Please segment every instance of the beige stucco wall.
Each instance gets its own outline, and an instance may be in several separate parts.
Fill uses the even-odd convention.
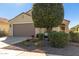
[[[69,27],[69,22],[65,21],[61,22],[64,24],[65,24],[65,32],[68,33],[69,33],[69,29],[68,25]],[[36,28],[35,32],[37,33],[35,34],[42,32],[43,33],[47,31],[45,28],[41,28],[40,30],[40,28]],[[58,27],[54,27],[53,26],[52,31],[58,31],[56,32],[62,31],[59,25]]]
[[[37,34],[41,32],[42,33],[46,32],[46,29],[44,28],[35,28],[35,34]]]
[[[27,23],[33,23],[32,19],[33,18],[29,16],[24,13],[16,17],[10,21],[8,21],[12,24],[16,24]]]
[[[55,27],[51,29],[53,30],[51,31],[55,31],[59,32],[60,31],[60,27]]]
[[[9,30],[11,36],[13,36],[13,24],[20,24],[29,23],[33,23],[32,18],[24,13],[23,13],[18,16],[14,18],[10,21],[9,21],[11,26],[10,28],[10,32]]]
[[[0,23],[0,30],[5,31],[7,33],[9,33],[9,23]]]
[[[61,22],[65,24],[65,32],[68,33],[69,33],[69,25],[70,21],[64,20],[65,21]]]
[[[9,24],[11,25],[10,28],[9,32],[9,36],[13,36],[13,24]]]
[[[34,34],[37,34],[41,32],[42,33],[46,32],[47,31],[46,28],[35,28],[35,32],[37,33]],[[51,31],[55,31],[59,32],[60,31],[60,27],[55,27],[51,29],[53,30]]]
[[[65,32],[69,33],[69,29],[68,24],[65,28]]]

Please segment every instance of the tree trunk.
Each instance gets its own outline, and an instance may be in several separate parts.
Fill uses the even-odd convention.
[[[42,28],[39,28],[39,33],[42,33]]]
[[[48,29],[47,27],[47,32],[52,32],[52,28],[50,26]]]

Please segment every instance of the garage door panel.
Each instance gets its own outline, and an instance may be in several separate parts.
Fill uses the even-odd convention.
[[[13,36],[31,36],[35,34],[35,29],[32,23],[29,23],[25,24],[14,24],[13,27]]]

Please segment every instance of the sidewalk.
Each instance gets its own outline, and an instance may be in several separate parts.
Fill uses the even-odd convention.
[[[45,56],[45,53],[40,53],[30,52],[24,51],[12,50],[4,49],[0,49],[0,56]]]

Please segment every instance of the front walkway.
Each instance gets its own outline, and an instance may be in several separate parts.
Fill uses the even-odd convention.
[[[29,39],[29,37],[1,37],[0,40],[0,48],[7,47],[5,46],[10,46],[11,44],[15,44],[23,41]]]

